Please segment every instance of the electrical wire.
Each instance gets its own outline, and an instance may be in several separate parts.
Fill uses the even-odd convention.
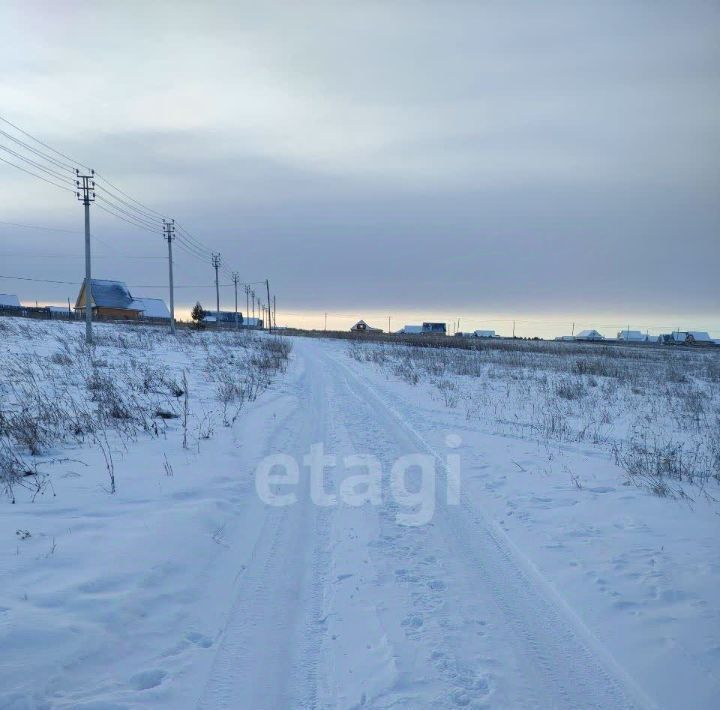
[[[8,257],[26,259],[73,259],[84,260],[84,255],[78,254],[34,254],[12,253],[6,253],[0,252],[0,257]],[[103,255],[93,254],[92,259],[124,259],[153,260],[166,260],[166,256],[150,256],[128,255],[121,254]]]
[[[0,156],[1,161],[58,188],[77,194],[77,190],[66,186],[61,183],[75,184],[74,179],[57,172],[57,168],[75,173],[74,164],[91,171],[88,166],[51,146],[0,115],[0,121],[51,153],[50,154],[0,128],[0,135],[4,136],[17,145],[29,151],[38,158],[46,161],[54,167],[49,167],[6,146],[0,145],[0,149],[5,150],[13,156],[49,176],[45,177]],[[96,191],[100,191],[104,195],[96,195],[95,205],[103,211],[135,227],[154,234],[162,233],[162,221],[171,220],[168,216],[146,205],[118,187],[102,174],[94,173]],[[180,250],[194,257],[206,262],[216,253],[210,249],[179,223],[175,223],[177,245]],[[232,277],[233,273],[229,266],[223,263],[220,267],[225,275]]]
[[[4,225],[23,228],[35,229],[45,231],[61,232],[71,234],[79,234],[83,233],[76,230],[71,230],[33,225],[11,222],[4,221],[0,221],[0,225]]]
[[[151,229],[140,223],[134,221],[117,213],[106,207],[96,202],[95,205],[97,208],[138,228],[153,234],[159,234],[160,230]]]
[[[75,181],[67,176],[60,173],[37,162],[6,146],[0,144],[0,150],[3,150],[9,153],[15,157],[29,164],[62,182],[66,182],[72,185],[75,185]]]
[[[96,178],[98,178],[105,182],[109,187],[126,198],[149,212],[150,212],[163,219],[170,219],[169,217],[145,205],[128,194],[113,184],[105,177],[99,173],[95,172]]]
[[[178,247],[191,254],[204,262],[208,260],[205,254],[197,251],[193,246],[187,243],[181,238],[176,236],[176,243]]]
[[[150,222],[125,209],[121,206],[112,203],[102,196],[96,195],[95,200],[96,204],[100,202],[140,224],[153,231],[162,232],[162,226],[158,224]]]
[[[55,182],[35,173],[4,158],[0,157],[0,161],[1,161],[24,172],[59,188],[70,192],[75,194],[75,190],[65,186],[60,185]]]
[[[9,125],[22,134],[56,154],[75,164],[90,170],[90,168],[82,163],[77,161],[40,140],[24,130],[1,115],[0,116],[0,120]]]
[[[205,263],[209,262],[209,255],[199,251],[192,244],[188,243],[181,237],[176,234],[176,243],[180,249],[184,250],[185,252],[194,256]]]
[[[96,183],[96,192],[99,191],[105,194],[107,199],[111,200],[121,205],[128,210],[131,211],[146,220],[152,222],[156,222],[160,224],[164,223],[166,220],[160,218],[145,210],[140,209],[134,205],[129,201],[117,196],[103,186]]]
[[[0,279],[15,280],[43,283],[47,283],[67,285],[79,285],[84,282],[76,282],[44,279],[16,276],[0,275]],[[174,288],[190,289],[215,288],[215,283],[211,284],[185,284],[175,285]],[[150,285],[146,284],[129,284],[134,288],[168,289],[168,284],[159,285],[155,284]],[[229,283],[220,283],[219,288],[227,288],[233,285]]]
[[[38,156],[43,158],[49,162],[53,163],[56,166],[69,171],[75,175],[75,168],[69,165],[50,156],[28,144],[7,132],[1,129],[0,130],[0,134],[17,144],[25,148]]]
[[[182,233],[187,241],[195,245],[199,250],[206,252],[210,257],[213,252],[196,239],[180,224],[176,223],[176,229]]]

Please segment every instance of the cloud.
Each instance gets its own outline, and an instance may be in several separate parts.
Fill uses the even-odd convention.
[[[712,270],[720,255],[716,237],[720,216],[713,196],[720,186],[716,156],[720,147],[718,8],[709,4],[640,2],[616,4],[518,3],[144,3],[19,3],[0,8],[0,95],[5,113],[24,127],[100,170],[130,193],[174,215],[243,271],[271,276],[301,306],[461,304],[496,308],[629,307],[717,310],[718,294]],[[18,221],[66,224],[79,216],[79,206],[9,170],[0,170],[0,181],[9,214]],[[154,238],[98,216],[94,223],[107,235],[121,235],[129,250],[156,250]],[[149,281],[154,264],[121,264],[128,281]],[[35,269],[34,262],[17,262],[17,269]],[[76,267],[56,265],[65,274]],[[48,245],[37,235],[38,250]]]

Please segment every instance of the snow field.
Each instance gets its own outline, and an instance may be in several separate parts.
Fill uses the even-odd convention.
[[[531,375],[513,376],[518,367],[495,361],[483,403],[501,402],[482,411],[447,396],[432,377],[451,381],[462,396],[481,378],[457,372],[439,353],[429,378],[421,355],[350,353],[342,342],[294,338],[287,371],[277,343],[204,332],[173,341],[157,330],[149,336],[107,326],[93,355],[100,373],[113,369],[124,389],[112,402],[137,404],[132,419],[102,418],[115,468],[116,494],[109,494],[106,452],[90,431],[59,438],[55,447],[35,456],[13,444],[25,462],[37,463],[42,487],[14,486],[16,504],[6,499],[0,519],[0,708],[459,708],[547,708],[715,707],[720,696],[720,560],[717,543],[720,524],[711,476],[671,477],[672,493],[662,497],[619,465],[612,448],[641,407],[634,406],[620,417],[621,403],[644,397],[618,382],[609,408],[614,427],[605,439],[580,435],[594,390],[604,388],[602,376],[580,396],[550,353]],[[433,515],[424,526],[397,523],[410,508],[392,493],[388,473],[399,457],[424,454],[437,461]],[[73,345],[81,330],[55,331],[47,324],[28,323],[23,329],[2,332],[5,363],[29,361],[46,388],[60,381],[50,366],[60,337]],[[294,505],[267,506],[258,495],[256,473],[269,455],[291,456],[301,469]],[[571,393],[562,436],[549,436],[540,419],[522,419],[531,409],[524,400],[538,381],[549,397],[566,378]],[[382,496],[378,504],[350,505],[338,494],[345,480],[363,467],[343,463],[358,455],[371,455],[382,465]],[[325,505],[316,503],[304,458],[318,442],[338,460],[324,474]],[[708,388],[702,412],[710,412],[714,396],[711,365],[700,358],[684,374],[697,389]],[[72,397],[89,391],[85,372],[55,357]],[[459,503],[447,504],[449,451],[460,455]],[[655,411],[678,442],[682,395],[672,407]],[[188,377],[189,425],[183,426],[184,399],[172,386]],[[153,374],[147,392],[130,373]],[[3,390],[3,412],[13,404],[11,388]],[[418,472],[408,471],[408,487],[422,484]],[[158,407],[180,416],[157,420]],[[703,432],[700,416],[687,434]]]

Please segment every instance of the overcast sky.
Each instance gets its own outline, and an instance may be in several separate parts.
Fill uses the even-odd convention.
[[[720,328],[720,109],[720,4],[684,2],[251,2],[5,2],[0,4],[0,113],[26,130],[108,176],[118,187],[177,219],[249,281],[269,277],[288,311],[474,313],[524,316],[613,314],[619,321],[636,314],[661,320],[686,315]],[[163,240],[94,211],[95,276],[125,280],[140,295],[165,295],[148,287],[166,283]],[[82,278],[82,236],[0,225],[2,274],[73,281]],[[72,197],[0,163],[0,220],[73,230],[82,228],[82,210]],[[23,300],[62,300],[73,288],[2,280],[0,290],[19,294]],[[179,253],[177,281],[184,285],[212,283],[211,267]],[[212,289],[182,291],[179,301],[212,300]]]

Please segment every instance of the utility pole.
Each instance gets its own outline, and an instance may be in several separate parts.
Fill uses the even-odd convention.
[[[249,305],[249,301],[250,287],[248,284],[245,284],[244,289],[245,289],[246,299],[246,318],[248,318],[250,309]]]
[[[232,278],[234,284],[235,300],[235,317],[236,329],[239,329],[238,308],[238,290],[239,274],[233,271]]]
[[[513,329],[512,334],[513,340],[515,337],[515,320],[513,320]]]
[[[273,295],[273,323],[275,328],[277,328],[276,315],[276,297],[277,296]]]
[[[174,220],[167,221],[163,219],[163,227],[164,237],[167,241],[168,245],[169,282],[170,321],[170,331],[174,336],[176,332],[174,308],[174,293],[173,266],[172,243],[175,237],[175,229]]]
[[[251,287],[250,291],[252,308],[252,314],[253,320],[255,317],[255,291]]]
[[[272,332],[272,325],[270,307],[271,309],[271,304],[269,284],[269,280],[267,278],[265,282],[266,287],[267,299],[267,303],[268,325],[268,332]]]
[[[327,312],[325,312],[324,317],[324,330],[327,331]]]
[[[391,316],[388,316],[388,334],[392,333],[391,332]]]
[[[92,299],[91,266],[90,223],[90,205],[95,199],[95,189],[94,170],[91,170],[89,175],[83,174],[76,168],[76,185],[81,191],[76,192],[77,198],[82,201],[84,208],[85,236],[85,286],[84,290],[85,302],[86,342],[92,344]]]
[[[215,270],[216,299],[216,327],[219,327],[219,317],[220,308],[219,289],[219,280],[218,271],[221,264],[221,253],[212,253],[211,261],[212,265]]]

